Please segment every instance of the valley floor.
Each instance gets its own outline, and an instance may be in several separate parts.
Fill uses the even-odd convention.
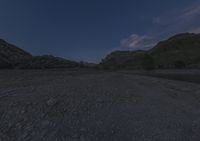
[[[200,85],[193,83],[158,78],[131,74],[114,72],[88,71],[48,70],[43,71],[39,70],[0,70],[0,141],[199,141],[200,137]]]

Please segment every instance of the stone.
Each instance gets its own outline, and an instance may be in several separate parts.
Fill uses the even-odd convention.
[[[50,98],[47,102],[47,105],[50,106],[54,106],[57,102],[58,101],[54,98]]]

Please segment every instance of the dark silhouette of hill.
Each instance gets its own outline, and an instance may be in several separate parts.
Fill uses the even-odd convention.
[[[14,68],[21,69],[41,69],[60,68],[73,68],[81,66],[79,65],[81,64],[74,61],[67,60],[62,58],[56,57],[49,55],[37,56],[33,56],[29,53],[19,48],[14,45],[10,44],[5,41],[1,39],[0,40],[0,68],[3,69],[16,69]]]
[[[144,68],[142,69],[151,68],[165,68],[163,69],[172,68],[199,68],[200,66],[200,34],[186,33],[182,33],[184,34],[179,34],[172,37],[167,40],[160,42],[154,47],[148,51],[117,51],[110,54],[100,63],[101,68],[116,69],[128,69],[126,68],[133,69],[139,69]]]
[[[141,65],[143,61],[144,56],[145,58],[146,52],[144,51],[116,51],[109,54],[105,59],[104,58],[100,64],[101,67],[105,69],[140,69],[142,65]]]
[[[23,59],[31,58],[33,56],[30,53],[26,52],[23,50],[19,48],[14,45],[10,44],[5,41],[1,39],[0,40],[0,68],[13,68],[15,67],[17,63],[19,63],[20,60]]]
[[[165,41],[163,41],[159,43],[152,49],[149,52],[155,59],[157,65],[161,68],[169,68],[194,67],[198,67],[200,63],[200,34],[185,33],[183,34],[179,34],[172,37]]]
[[[200,68],[200,34],[186,33],[182,33],[184,34],[179,34],[172,37],[164,41],[159,42],[157,45],[148,51],[141,51],[143,50],[135,51],[115,51],[110,54],[99,64],[98,68],[109,69],[152,69],[157,68],[161,69],[182,68]],[[97,67],[93,64],[89,64],[84,62],[79,63],[61,58],[49,55],[37,56],[33,56],[29,53],[13,45],[8,43],[5,41],[0,39],[0,68],[8,68],[31,69],[39,69],[60,68],[64,68],[89,67]]]
[[[33,57],[22,60],[21,61],[18,65],[17,68],[24,69],[45,69],[62,68],[73,68],[80,67],[80,64],[74,61],[67,60],[59,57],[55,57],[51,55],[45,55],[41,56],[33,56]]]

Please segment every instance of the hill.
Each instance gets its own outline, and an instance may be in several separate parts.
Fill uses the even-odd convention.
[[[0,40],[0,69],[42,69],[61,68],[71,68],[80,67],[80,63],[76,63],[78,62],[68,60],[50,55],[37,56],[33,56],[29,53],[23,50],[18,47],[7,42],[1,39]]]
[[[51,55],[45,55],[41,56],[33,56],[33,57],[21,60],[22,61],[18,64],[17,68],[22,69],[46,69],[63,68],[75,68],[80,66],[80,64],[74,61],[67,60],[59,57],[55,57]]]
[[[185,33],[183,34],[179,34],[172,37],[167,40],[163,41],[159,43],[152,49],[149,52],[155,59],[157,66],[161,68],[170,68],[189,67],[197,67],[200,63],[200,34],[197,34]]]
[[[147,52],[143,51],[116,51],[109,54],[105,59],[104,58],[100,64],[100,67],[106,69],[140,69],[142,68],[145,61],[148,56]]]
[[[0,68],[13,68],[18,64],[21,59],[25,59],[33,57],[32,56],[31,54],[19,48],[14,45],[10,44],[5,41],[1,39],[0,40]]]
[[[164,41],[159,42],[157,45],[148,51],[117,51],[110,54],[104,59],[103,60],[100,64],[103,68],[113,68],[118,69],[122,68],[125,69],[130,68],[128,69],[155,68],[161,68],[165,69],[172,68],[200,68],[200,34],[184,33],[183,34],[179,34],[172,37]]]

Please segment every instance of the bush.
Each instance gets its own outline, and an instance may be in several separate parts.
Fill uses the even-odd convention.
[[[81,66],[80,64],[75,62],[71,61],[56,57],[47,55],[43,55],[45,56],[34,56],[30,58],[21,60],[20,61],[17,65],[16,63],[16,68],[23,69],[46,69],[63,68],[76,68]]]
[[[155,62],[154,58],[150,55],[149,54],[145,54],[143,60],[142,64],[142,68],[146,70],[151,70],[155,69]]]
[[[185,62],[180,60],[176,60],[178,61],[175,61],[174,66],[175,64],[175,68],[180,69],[187,67],[186,66]]]

